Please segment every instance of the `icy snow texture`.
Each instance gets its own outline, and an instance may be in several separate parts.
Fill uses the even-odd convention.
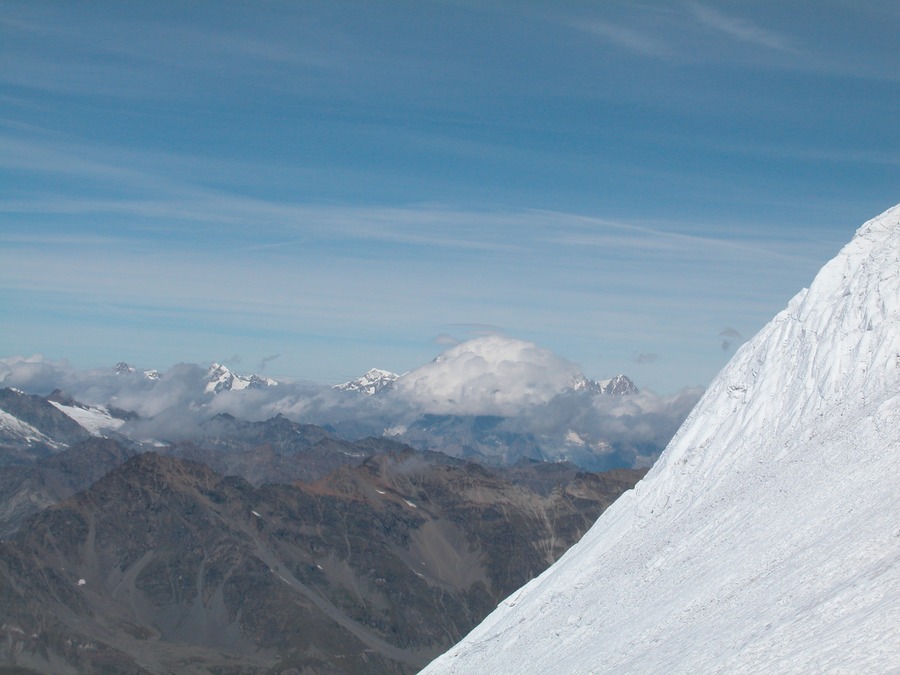
[[[244,376],[233,373],[225,366],[214,362],[210,367],[207,376],[207,382],[204,392],[216,394],[226,391],[238,391],[249,388],[256,388],[272,386],[277,386],[278,382],[270,378],[256,375]],[[152,378],[148,373],[156,371],[146,371],[144,375],[151,379],[159,379],[158,374]]]
[[[508,599],[462,642],[425,669],[427,673],[453,673],[896,672],[900,665],[900,205],[864,225],[850,244],[752,340],[743,346],[715,380],[644,481],[616,502],[560,561]]]
[[[364,375],[348,382],[334,386],[335,389],[351,392],[355,392],[370,396],[391,388],[400,375],[389,371],[373,368]]]
[[[40,443],[57,448],[64,447],[60,444],[55,442],[37,429],[0,408],[0,442],[6,439],[15,440],[24,440],[27,444]]]
[[[113,417],[104,406],[85,406],[79,405],[71,406],[52,401],[52,405],[72,419],[91,434],[95,436],[104,436],[108,432],[119,428],[124,424],[124,420]]]

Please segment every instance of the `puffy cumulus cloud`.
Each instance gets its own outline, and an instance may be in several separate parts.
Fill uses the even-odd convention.
[[[337,391],[328,386],[306,383],[282,383],[277,386],[226,391],[215,394],[206,391],[210,369],[194,364],[178,364],[154,378],[147,377],[143,371],[118,372],[113,368],[83,370],[75,369],[67,361],[54,361],[38,356],[0,358],[0,387],[13,387],[32,394],[47,395],[58,388],[82,403],[111,406],[138,414],[142,418],[120,429],[138,438],[180,439],[196,433],[200,423],[218,414],[226,413],[247,421],[258,421],[270,418],[280,413],[302,422],[326,424],[354,419],[372,420],[365,430],[371,433],[383,427],[376,402]],[[406,405],[393,404],[392,410],[406,410]]]
[[[431,362],[402,376],[394,385],[391,397],[406,399],[424,412],[437,414],[514,416],[522,407],[546,403],[555,396],[585,379],[577,366],[532,343],[498,335],[489,335],[461,343],[445,351]]]
[[[38,354],[30,357],[15,356],[0,359],[0,383],[4,387],[11,387],[31,393],[47,394],[55,389],[65,373],[72,371],[67,361],[52,361],[45,359],[42,355]]]
[[[15,357],[0,359],[0,386],[17,388],[32,394],[46,395],[56,389],[62,390],[82,403],[112,406],[134,412],[144,418],[155,417],[169,410],[198,408],[208,396],[203,395],[207,370],[194,364],[177,364],[155,379],[150,379],[142,371],[118,372],[113,368],[81,370],[74,368],[65,360],[55,361],[37,355],[29,358]]]
[[[66,360],[49,360],[40,355],[36,355],[29,357],[12,357],[0,359],[0,386],[17,388],[31,394],[46,395],[59,388],[84,403],[99,404],[114,404],[111,400],[118,392],[133,388],[143,388],[145,392],[151,388],[142,374],[130,373],[119,375],[111,368],[84,370],[75,369]],[[153,407],[153,411],[159,411],[161,407]]]
[[[541,439],[548,459],[569,459],[586,468],[600,470],[621,466],[646,466],[651,464],[662,451],[702,395],[703,388],[687,388],[671,396],[660,396],[651,391],[644,390],[636,394],[621,396],[599,394],[591,395],[580,392],[565,392],[555,397],[545,405],[532,408],[504,422],[504,430],[520,434],[526,434]]]

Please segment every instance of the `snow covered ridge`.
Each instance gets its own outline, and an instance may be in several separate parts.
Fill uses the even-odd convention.
[[[136,372],[136,369],[124,362],[119,362],[114,367],[114,372],[119,375],[125,375]],[[160,376],[159,371],[155,369],[143,371],[144,377],[149,380],[158,380]]]
[[[608,509],[583,539],[549,570],[514,594],[459,644],[426,668],[425,673],[868,672],[893,672],[900,669],[900,389],[900,205],[865,224],[850,243],[763,330],[743,346],[715,380],[645,479]]]
[[[341,384],[334,386],[334,389],[350,392],[354,392],[371,396],[390,389],[400,376],[397,374],[389,371],[373,368],[362,376]]]
[[[116,430],[124,424],[125,420],[113,416],[105,406],[92,406],[74,403],[70,405],[51,400],[52,405],[72,419],[93,436],[104,436],[109,432]]]
[[[33,426],[0,408],[0,443],[14,439],[20,440],[28,445],[42,443],[52,448],[59,449],[63,447],[63,444],[55,442]]]
[[[511,409],[526,405],[543,404],[564,391],[578,391],[593,394],[625,395],[639,392],[628,376],[620,375],[604,381],[593,381],[584,376],[575,365],[532,343],[498,335],[491,335],[464,342],[440,354],[429,363],[402,375],[379,369],[371,369],[365,375],[334,387],[338,390],[372,395],[390,392],[402,398],[424,403],[428,412],[442,414],[509,414]]]
[[[217,394],[223,391],[237,391],[245,389],[261,388],[278,385],[277,381],[271,378],[257,375],[246,376],[235,374],[225,366],[214,362],[210,367],[206,377],[207,381],[204,392]]]
[[[463,342],[442,353],[432,361],[398,378],[392,388],[392,393],[418,403],[429,413],[460,415],[513,415],[524,407],[545,404],[559,394],[575,391],[594,393],[637,393],[637,389],[627,377],[621,376],[602,382],[594,382],[586,378],[576,365],[533,343],[499,335],[491,335]]]

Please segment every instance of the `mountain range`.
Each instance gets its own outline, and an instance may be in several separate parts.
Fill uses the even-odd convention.
[[[44,397],[8,387],[0,392],[0,667],[18,672],[259,672],[412,673],[458,640],[510,592],[541,572],[582,536],[598,515],[645,473],[641,468],[592,473],[566,462],[519,461],[510,466],[486,466],[438,452],[420,451],[385,436],[350,441],[323,427],[297,422],[282,414],[254,422],[223,412],[192,417],[187,433],[142,435],[165,427],[111,404],[85,404],[58,389]],[[207,401],[283,386],[233,375],[216,366],[177,380],[203,388]],[[134,380],[142,397],[166,385],[169,377],[116,366],[110,377]]]
[[[850,243],[760,332],[738,351],[713,383],[646,477],[604,513],[583,539],[546,572],[510,596],[464,640],[429,666],[425,673],[494,673],[895,672],[900,670],[900,275],[900,209],[899,205],[862,226]]]
[[[571,461],[588,470],[650,466],[698,398],[700,390],[687,390],[665,398],[640,390],[624,374],[600,381],[587,378],[577,366],[532,343],[493,334],[455,345],[424,365],[401,375],[377,368],[342,385],[326,386],[237,373],[217,362],[207,368],[182,363],[164,372],[139,369],[122,362],[108,370],[78,371],[63,364],[39,359],[0,359],[0,383],[37,396],[56,391],[54,405],[77,422],[103,433],[113,431],[134,441],[161,444],[185,442],[207,433],[203,427],[223,413],[241,421],[260,422],[282,415],[297,423],[320,426],[345,441],[378,436],[491,464],[510,465],[523,458],[551,461]],[[28,430],[12,430],[11,421],[0,415],[0,434],[20,435]]]
[[[592,456],[616,457],[612,434],[596,418],[652,420],[630,381],[592,382],[573,366],[535,345],[496,336],[461,344],[377,391],[297,388],[290,384],[182,364],[156,376],[125,365],[87,378],[63,369],[29,367],[43,384],[65,383],[44,396],[9,387],[0,390],[0,662],[10,672],[160,673],[181,672],[413,673],[476,672],[890,672],[900,666],[900,543],[896,524],[900,506],[900,206],[862,226],[855,238],[720,372],[651,470],[626,468],[596,474],[565,461],[543,462],[552,427],[556,459],[581,447]],[[359,430],[393,420],[396,426],[354,441],[343,433],[354,419]],[[340,411],[332,426],[304,423],[300,410],[309,415]],[[85,403],[68,391],[86,382],[100,395]],[[20,376],[9,367],[3,381]]]
[[[285,420],[210,437],[220,445],[199,448],[201,456],[225,463],[239,454],[240,439],[254,436],[262,444],[246,451],[251,461],[230,466],[229,477],[181,456],[192,452],[176,446],[149,451],[108,438],[89,438],[29,465],[0,468],[0,496],[4,505],[0,556],[0,662],[21,672],[155,673],[258,672],[413,673],[471,629],[503,597],[555,561],[619,495],[637,482],[644,471],[621,470],[602,474],[586,473],[571,465],[532,462],[505,469],[485,467],[379,439],[343,446],[322,429],[294,427]],[[292,457],[284,466],[308,465],[305,449],[332,454],[340,466],[311,482],[290,482],[273,456]],[[264,465],[281,476],[281,481],[263,482]],[[284,431],[303,437],[289,448]],[[249,467],[256,484],[237,473]]]

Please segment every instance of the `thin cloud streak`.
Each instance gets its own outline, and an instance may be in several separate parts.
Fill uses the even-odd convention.
[[[604,21],[596,21],[572,22],[572,26],[577,29],[600,38],[605,42],[615,45],[640,56],[662,58],[667,58],[673,55],[672,49],[664,42],[646,33],[627,27]]]
[[[92,14],[88,25],[77,26],[51,11],[31,11],[29,20],[7,17],[3,20],[19,37],[26,34],[30,37],[17,54],[17,68],[0,69],[0,82],[54,94],[113,96],[138,100],[158,97],[182,99],[192,96],[190,81],[197,77],[227,83],[228,79],[243,78],[255,85],[283,88],[304,71],[317,78],[373,62],[376,55],[363,53],[359,43],[332,30],[303,22],[299,13],[285,12],[267,25],[263,20],[243,32],[206,25],[202,30],[159,19],[137,21],[110,17],[98,11]],[[29,45],[51,40],[55,49],[46,51],[32,50]],[[56,59],[57,52],[75,53],[79,58]],[[258,35],[247,35],[248,31],[257,31]],[[298,32],[306,38],[297,40]]]
[[[681,251],[690,251],[696,255],[698,251],[713,249],[738,253],[750,253],[771,258],[795,260],[798,256],[784,253],[783,246],[764,247],[747,243],[735,238],[728,239],[669,231],[642,225],[572,214],[555,214],[561,219],[575,223],[579,222],[613,230],[631,232],[634,236],[620,236],[601,233],[571,234],[564,234],[548,240],[553,243],[561,245],[579,247],[587,246],[614,250],[628,248],[643,250],[652,250],[670,253]],[[758,241],[760,237],[757,233],[753,238]]]
[[[881,3],[825,1],[821,13],[771,0],[737,8],[721,0],[686,0],[682,3],[393,3],[221,4],[206,0],[145,10],[133,3],[115,5],[11,0],[4,15],[4,59],[13,65],[0,73],[4,110],[0,125],[0,278],[5,351],[43,351],[91,365],[121,345],[141,345],[157,365],[240,353],[251,364],[277,352],[283,372],[359,375],[373,365],[410,367],[411,354],[432,348],[434,335],[465,333],[453,324],[486,324],[546,345],[599,373],[630,363],[635,354],[666,354],[646,370],[658,389],[707,381],[723,363],[715,333],[728,324],[748,335],[779,310],[866,218],[884,208],[898,154],[892,153],[896,20]],[[354,344],[350,357],[335,356],[337,343]]]
[[[747,19],[730,16],[711,8],[698,3],[690,3],[689,6],[698,20],[703,24],[724,34],[750,44],[781,52],[797,53],[797,51],[789,37],[774,31],[760,27]]]

